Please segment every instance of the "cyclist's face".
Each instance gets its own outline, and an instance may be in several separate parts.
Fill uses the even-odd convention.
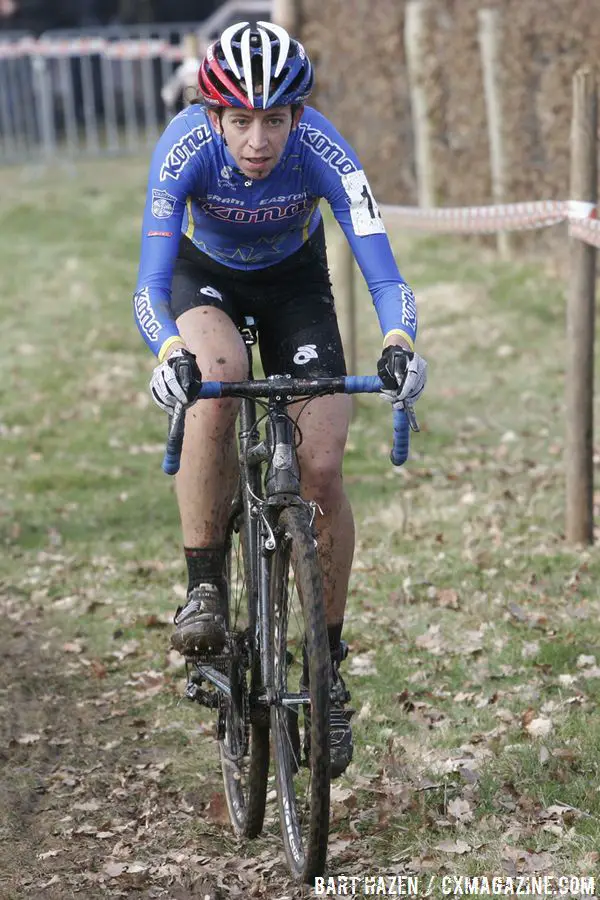
[[[267,177],[280,159],[291,130],[296,128],[302,114],[302,109],[297,110],[293,118],[290,105],[263,110],[252,110],[233,108],[226,108],[220,117],[215,111],[210,111],[211,121],[216,130],[223,134],[228,147],[238,167],[244,174],[253,179],[262,179]]]

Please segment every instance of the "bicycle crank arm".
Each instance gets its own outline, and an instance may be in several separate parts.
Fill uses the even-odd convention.
[[[196,662],[196,673],[204,679],[209,682],[223,694],[230,698],[231,696],[231,691],[229,678],[221,672],[209,665],[204,666]]]

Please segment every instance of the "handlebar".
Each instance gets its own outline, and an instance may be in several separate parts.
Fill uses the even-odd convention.
[[[379,376],[342,376],[330,378],[302,379],[283,376],[273,376],[267,379],[239,382],[204,382],[197,399],[213,399],[227,397],[282,398],[286,400],[296,397],[315,397],[330,393],[358,394],[363,393],[381,393],[384,388]],[[394,409],[393,422],[393,442],[390,458],[394,466],[401,466],[408,459],[410,430],[419,431],[412,406],[405,409]],[[167,474],[176,474],[179,469],[185,422],[185,407],[178,402],[171,417],[166,448],[162,469]]]
[[[173,414],[169,418],[169,427],[164,458],[162,464],[162,468],[165,473],[169,475],[174,475],[179,471],[181,454],[183,442],[185,422],[185,408],[183,404],[178,402],[175,406]]]

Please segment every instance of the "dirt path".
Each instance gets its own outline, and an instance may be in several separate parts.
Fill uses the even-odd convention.
[[[130,716],[133,686],[116,686],[107,679],[82,676],[82,665],[70,663],[62,635],[50,627],[41,609],[32,611],[26,599],[5,589],[0,596],[0,738],[0,896],[5,900],[26,898],[129,897],[217,900],[222,897],[295,897],[300,895],[287,879],[273,838],[256,845],[257,854],[240,848],[226,829],[218,781],[199,788],[183,788],[168,777],[170,761],[165,751],[148,737],[147,721]]]

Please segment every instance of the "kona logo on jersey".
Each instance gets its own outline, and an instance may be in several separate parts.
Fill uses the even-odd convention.
[[[205,213],[218,219],[232,222],[236,224],[258,224],[270,221],[276,221],[287,218],[293,217],[312,208],[312,201],[304,200],[285,206],[276,206],[257,209],[242,209],[216,205],[207,201],[201,202],[200,206]]]
[[[152,214],[156,219],[168,218],[172,216],[178,199],[164,190],[152,189]]]
[[[154,342],[158,342],[158,334],[162,327],[156,317],[150,301],[148,288],[146,287],[134,294],[134,309],[136,318],[140,328],[150,341]]]
[[[356,170],[357,166],[346,154],[342,148],[316,127],[301,122],[298,127],[300,134],[300,141],[305,144],[320,158],[341,175],[346,175]]]
[[[168,176],[176,181],[189,161],[199,149],[212,140],[212,136],[207,124],[203,124],[188,132],[175,143],[167,154],[160,171],[160,180],[164,181]]]
[[[415,297],[410,287],[402,281],[399,285],[401,294],[402,312],[402,324],[414,331],[417,325],[417,313]]]

